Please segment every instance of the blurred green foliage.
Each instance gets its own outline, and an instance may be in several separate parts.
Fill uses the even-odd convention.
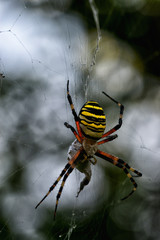
[[[42,131],[48,130],[44,138],[33,138],[34,132],[31,123],[33,123],[33,117],[36,113],[39,101],[38,97],[34,95],[37,89],[42,88],[41,95],[49,87],[37,80],[34,82],[25,76],[21,76],[14,84],[11,79],[7,79],[3,82],[0,94],[1,101],[12,95],[12,98],[8,98],[6,105],[0,107],[4,109],[8,103],[14,108],[17,102],[25,105],[25,109],[20,116],[16,125],[11,126],[9,140],[6,144],[6,150],[2,155],[2,159],[9,159],[12,169],[7,180],[3,179],[5,183],[1,187],[1,208],[3,213],[0,218],[0,239],[37,239],[39,240],[44,239],[56,240],[60,239],[75,240],[89,240],[119,240],[123,239],[138,240],[158,240],[157,235],[151,234],[154,229],[157,233],[160,228],[159,206],[159,199],[160,195],[158,179],[153,190],[140,187],[132,199],[127,202],[119,203],[119,199],[125,195],[131,187],[129,182],[125,182],[125,177],[119,169],[101,167],[107,182],[102,183],[102,189],[98,196],[94,196],[97,203],[95,209],[84,207],[82,211],[76,210],[72,216],[73,206],[61,208],[59,207],[56,222],[53,221],[53,209],[45,206],[42,212],[38,212],[33,216],[22,216],[22,220],[16,219],[16,212],[11,213],[9,209],[14,207],[8,199],[9,195],[16,194],[17,197],[14,203],[25,208],[24,202],[28,202],[27,182],[25,168],[26,164],[32,162],[35,156],[38,158],[42,157],[47,148],[48,154],[59,154],[61,160],[63,149],[67,154],[67,148],[71,142],[69,137],[65,138],[63,131],[57,133],[57,122],[62,125],[63,124],[59,118],[54,123],[55,111],[46,124],[39,118],[35,120],[35,126]],[[159,87],[160,64],[160,49],[159,45],[160,41],[160,2],[155,0],[151,1],[143,1],[142,5],[134,5],[128,6],[121,1],[105,0],[96,0],[96,4],[99,14],[99,20],[103,38],[103,31],[107,31],[130,46],[137,54],[143,63],[144,89],[140,97],[132,101],[128,96],[123,98],[128,107],[132,108],[133,104],[139,104],[144,101],[149,91]],[[67,7],[60,9],[65,14],[73,14],[79,17],[87,28],[89,34],[96,31],[95,23],[89,2],[85,0],[79,0],[70,2]],[[48,13],[57,10],[55,1],[45,1],[34,4],[31,2],[23,1],[28,11],[48,11]],[[129,157],[134,150],[124,147],[122,151],[120,147],[115,154],[120,155],[124,158]],[[147,225],[144,224],[145,218],[150,218],[150,222],[156,218],[156,226],[151,226],[151,230],[146,231]],[[33,221],[32,238],[25,228],[25,221]],[[18,224],[22,224],[22,229],[13,231]],[[35,199],[34,192],[32,192],[31,201],[33,205]],[[21,204],[18,198],[22,195],[25,201]],[[13,216],[15,221],[10,221],[10,214]],[[76,89],[82,89],[80,82]],[[151,198],[145,198],[146,191]],[[150,98],[150,102],[154,101],[153,94]],[[109,190],[105,188],[105,183],[109,185]],[[146,214],[145,209],[149,207],[149,213]],[[51,148],[52,144],[56,145],[55,150]],[[22,86],[23,92],[17,91]],[[31,99],[27,106],[26,99]],[[12,117],[10,111],[7,116]],[[34,208],[30,203],[29,208]],[[152,78],[148,80],[148,76],[152,76]],[[50,126],[54,132],[50,132]],[[57,107],[59,102],[54,103]],[[79,95],[83,92],[79,90]],[[14,102],[9,101],[14,98]],[[86,210],[87,214],[82,214]],[[108,106],[106,102],[106,110]],[[8,200],[10,204],[8,208]]]
[[[160,45],[159,47],[160,39],[160,23],[160,2],[156,0],[148,1],[136,1],[129,1],[130,6],[127,7],[122,3],[126,1],[118,1],[112,0],[102,1],[99,0],[95,1],[98,11],[99,15],[99,19],[101,30],[106,30],[113,34],[118,38],[128,43],[140,56],[143,61],[145,69],[145,72],[153,75],[159,79],[160,73],[159,63],[160,61]],[[94,20],[93,15],[90,8],[89,2],[84,0],[83,1],[79,0],[80,1],[72,1],[71,9],[81,14],[81,16],[84,20],[87,26],[89,31],[95,30],[95,24]],[[142,6],[139,6],[139,2],[143,2]],[[136,4],[132,6],[132,2]]]

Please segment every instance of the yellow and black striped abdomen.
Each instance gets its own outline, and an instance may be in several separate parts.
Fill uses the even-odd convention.
[[[100,107],[98,103],[94,101],[89,101],[85,103],[81,109],[79,114],[80,124],[81,130],[83,134],[86,138],[97,140],[101,138],[104,132],[106,125],[106,118],[103,110],[102,107]]]

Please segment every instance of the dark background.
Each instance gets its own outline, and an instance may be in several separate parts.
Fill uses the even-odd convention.
[[[5,54],[2,50],[0,61],[1,73],[6,77],[1,79],[0,101],[1,115],[0,127],[1,131],[1,194],[0,239],[96,239],[111,239],[115,240],[124,239],[158,240],[160,231],[160,216],[159,212],[160,204],[159,174],[160,148],[159,140],[160,106],[160,47],[160,1],[139,1],[135,2],[115,1],[95,1],[98,10],[99,21],[102,37],[96,57],[96,62],[91,72],[90,63],[96,47],[97,30],[89,1],[53,1],[6,1],[12,12],[15,8],[15,16],[9,20],[8,26],[1,24],[0,31],[1,43],[6,44]],[[55,201],[55,193],[50,199],[50,204],[45,203],[41,208],[34,210],[36,204],[44,194],[66,164],[67,150],[74,137],[63,126],[63,122],[68,121],[73,124],[72,116],[66,98],[66,81],[69,76],[71,92],[76,108],[80,108],[84,102],[87,83],[92,98],[97,97],[108,116],[110,112],[109,127],[116,124],[119,110],[101,95],[101,90],[106,91],[107,85],[111,96],[117,97],[125,106],[126,117],[122,134],[116,142],[102,149],[122,158],[135,168],[142,172],[143,178],[134,178],[138,185],[138,190],[130,198],[123,202],[118,201],[133,188],[128,179],[122,171],[99,160],[99,170],[93,170],[94,183],[86,187],[84,194],[76,201],[74,190],[69,188],[75,180],[75,174],[66,185],[58,209],[56,221],[52,221]],[[47,62],[47,55],[44,51],[48,44],[53,44],[56,37],[56,42],[65,41],[67,50],[63,56],[63,51],[57,51],[57,55],[65,59],[64,73],[60,68],[57,76],[56,57]],[[133,76],[126,84],[120,78],[117,83],[111,79],[125,58],[126,65],[130,65],[140,79],[137,83]],[[76,37],[79,22],[90,47],[86,55],[90,54],[89,63],[82,67],[81,55],[75,51],[82,36]],[[36,45],[31,36],[28,42],[23,37],[22,33],[29,34],[31,30],[38,39],[38,43],[44,43],[43,48],[38,48],[43,57],[36,57]],[[100,71],[101,80],[98,76],[100,67],[105,63],[106,70],[110,60],[118,59],[119,63],[108,73]],[[15,44],[24,52],[23,72],[20,61],[16,59],[17,54]],[[69,16],[74,16],[76,25],[70,20],[66,28],[62,26],[61,21],[68,21]],[[26,12],[32,14],[33,19],[27,19],[27,27],[23,25]],[[2,23],[7,19],[8,12],[7,7],[2,17]],[[45,18],[39,23],[36,17],[40,14],[44,14]],[[105,51],[108,40],[112,46],[110,51]],[[49,50],[50,57],[56,53],[56,48]],[[77,180],[76,190],[79,186],[80,177],[76,175]],[[51,23],[49,28],[45,23],[47,17]],[[23,27],[20,32],[16,28],[20,23]],[[57,30],[51,28],[52,23],[58,26]],[[60,35],[57,31],[61,28],[65,34]],[[14,53],[7,51],[10,44]],[[32,24],[35,20],[37,24],[35,28]],[[59,68],[62,62],[57,60]],[[57,80],[61,74],[63,80]],[[16,68],[11,65],[16,62]],[[67,54],[69,50],[73,54]],[[80,47],[83,49],[83,42]],[[10,39],[9,43],[6,36]]]

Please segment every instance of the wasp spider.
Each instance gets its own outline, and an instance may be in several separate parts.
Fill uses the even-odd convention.
[[[98,149],[98,146],[113,140],[118,137],[117,134],[111,135],[115,132],[122,126],[122,121],[124,106],[104,92],[101,92],[120,107],[120,114],[118,124],[108,131],[104,133],[106,125],[106,118],[103,110],[101,106],[95,101],[87,101],[82,107],[78,116],[75,110],[69,90],[69,79],[67,82],[67,96],[74,118],[76,125],[77,132],[75,128],[66,122],[63,124],[72,131],[76,138],[69,148],[68,153],[68,162],[60,174],[47,193],[37,205],[35,208],[37,208],[51,192],[55,187],[62,177],[63,177],[61,185],[58,193],[56,198],[56,202],[54,214],[54,219],[55,219],[58,203],[66,180],[75,167],[81,172],[85,174],[84,178],[80,184],[80,187],[77,196],[90,181],[91,177],[91,164],[95,165],[97,161],[95,155],[105,160],[122,169],[127,176],[130,180],[133,185],[133,190],[125,197],[121,200],[127,199],[130,195],[136,191],[137,185],[129,171],[134,172],[138,177],[143,175],[138,171],[129,166],[126,162],[121,159],[110,154],[102,151]]]

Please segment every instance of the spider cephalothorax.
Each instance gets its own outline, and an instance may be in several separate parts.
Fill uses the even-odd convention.
[[[80,111],[78,117],[74,107],[71,96],[69,92],[69,79],[67,82],[67,97],[75,120],[77,131],[69,124],[65,122],[64,125],[72,131],[76,138],[69,148],[68,153],[68,162],[64,168],[59,176],[50,188],[46,195],[42,199],[37,205],[36,208],[40,205],[42,201],[46,198],[55,187],[62,177],[63,177],[62,183],[57,196],[56,204],[54,214],[55,219],[59,199],[61,195],[65,182],[71,172],[76,168],[81,172],[85,174],[84,178],[80,184],[80,188],[77,194],[77,197],[83,189],[90,181],[92,173],[91,170],[91,164],[95,165],[97,161],[95,155],[109,162],[122,169],[127,176],[130,180],[133,185],[133,189],[127,196],[122,199],[123,200],[129,197],[137,189],[137,185],[129,171],[134,172],[138,176],[143,176],[140,172],[136,170],[131,167],[123,160],[108,153],[102,151],[98,149],[98,146],[104,143],[114,140],[118,136],[116,134],[111,135],[121,127],[124,108],[124,106],[104,92],[102,93],[106,96],[120,107],[120,114],[118,124],[114,127],[105,133],[104,133],[106,125],[106,118],[103,110],[96,101],[89,101],[84,104]]]

